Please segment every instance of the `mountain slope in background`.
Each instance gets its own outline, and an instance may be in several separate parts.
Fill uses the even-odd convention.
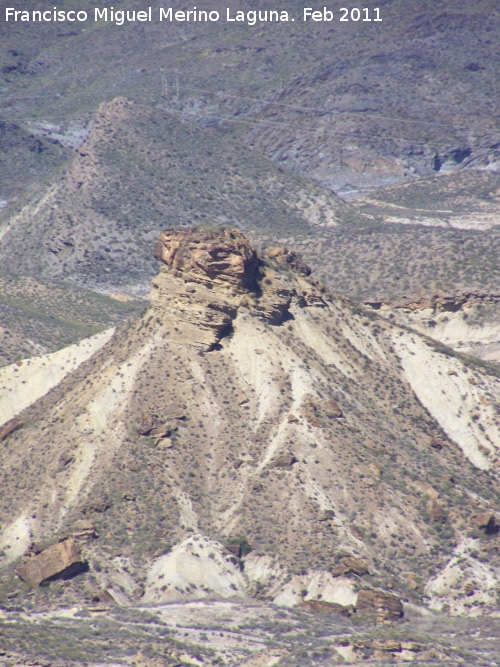
[[[189,123],[179,123],[175,117],[119,98],[99,109],[90,134],[64,173],[46,191],[33,196],[15,215],[11,208],[4,212],[4,233],[1,252],[3,273],[69,281],[108,292],[119,290],[143,294],[154,271],[149,249],[157,231],[167,221],[184,225],[237,223],[261,242],[292,241],[314,265],[321,279],[338,293],[366,301],[418,298],[422,292],[431,295],[437,291],[497,293],[500,289],[498,257],[498,175],[469,170],[384,189],[369,198],[347,203],[308,179],[296,175],[251,152],[244,151],[233,140],[209,128],[197,129]],[[26,253],[24,239],[28,236],[38,244],[38,253]],[[129,252],[136,258],[133,265],[125,259]]]
[[[295,22],[248,25],[189,23],[175,25],[159,21],[118,27],[109,23],[49,26],[0,24],[3,47],[1,58],[3,83],[0,103],[4,118],[54,125],[54,136],[61,135],[57,125],[82,118],[104,101],[123,95],[144,103],[166,107],[181,118],[219,126],[280,163],[342,193],[465,167],[498,170],[498,57],[497,48],[500,20],[495,0],[482,0],[474,4],[427,1],[412,5],[398,0],[386,3],[366,2],[366,8],[380,7],[383,22],[339,22],[305,23],[301,21],[303,3],[290,2],[287,8]],[[212,0],[204,7],[226,13],[222,3]],[[88,62],[106,62],[106,67],[87,67]],[[115,8],[128,8],[134,4],[125,0]],[[257,2],[255,9],[269,9],[266,2]],[[240,1],[231,10],[246,9]]]
[[[99,109],[92,131],[61,178],[9,220],[2,244],[2,271],[41,278],[67,279],[89,287],[104,290],[120,289],[134,293],[144,293],[154,272],[150,249],[159,229],[167,223],[178,225],[239,223],[243,228],[268,236],[287,236],[310,233],[314,226],[337,225],[341,217],[363,218],[337,197],[306,179],[281,169],[268,160],[238,146],[234,141],[180,122],[166,113],[147,109],[119,97]],[[39,249],[37,253],[26,253],[23,241],[28,236]]]
[[[70,158],[71,153],[67,151],[57,142],[44,140],[23,129],[16,123],[5,121],[0,118],[0,153],[2,157],[0,165],[0,209],[5,206],[18,195],[26,194],[26,190],[33,184],[47,182],[52,174]]]
[[[113,293],[109,296],[97,293],[87,289],[54,281],[41,281],[29,277],[16,275],[8,277],[0,274],[0,365],[55,351],[76,342],[89,335],[124,323],[129,319],[142,313],[147,306],[147,302],[119,293]]]

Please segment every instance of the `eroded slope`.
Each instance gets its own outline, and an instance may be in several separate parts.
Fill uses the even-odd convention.
[[[17,586],[14,571],[27,548],[33,554],[59,538],[75,535],[87,540],[82,551],[91,571],[65,583],[59,590],[65,601],[90,600],[103,590],[121,605],[143,598],[152,602],[227,595],[267,597],[286,607],[320,599],[343,607],[378,608],[382,619],[398,613],[389,590],[420,606],[430,598],[434,609],[450,605],[454,613],[482,612],[495,607],[498,560],[496,507],[498,463],[498,379],[474,370],[469,398],[457,386],[467,372],[417,335],[409,335],[373,313],[353,310],[347,302],[330,297],[291,251],[272,247],[260,258],[238,230],[169,232],[162,234],[155,253],[164,262],[153,284],[151,309],[22,415],[26,425],[3,442],[3,592]],[[439,576],[465,555],[481,559],[482,578],[474,567],[463,567],[457,587],[439,587]],[[418,373],[419,360],[440,376],[434,391],[449,397],[427,403],[423,389],[436,381]],[[50,589],[35,589],[34,602],[51,601]],[[466,428],[448,421],[452,411],[461,412]],[[193,559],[207,563],[197,575]]]

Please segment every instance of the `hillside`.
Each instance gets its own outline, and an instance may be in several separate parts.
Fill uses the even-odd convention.
[[[22,118],[26,128],[52,127],[54,137],[66,132],[71,121],[85,129],[85,115],[119,95],[145,104],[169,109],[177,117],[216,127],[294,171],[308,175],[326,187],[344,194],[447,171],[470,167],[498,171],[498,44],[500,20],[495,0],[482,0],[473,4],[426,0],[412,6],[403,0],[381,3],[370,0],[364,7],[381,7],[382,22],[323,22],[312,25],[301,20],[303,5],[295,0],[286,7],[296,22],[247,25],[189,23],[174,25],[157,22],[120,26],[109,24],[14,25],[0,22],[0,33],[4,47],[0,56],[2,90],[0,110],[7,121]],[[225,12],[225,6],[217,0],[211,0],[203,6]],[[114,6],[126,9],[135,3],[124,0]],[[254,9],[269,9],[268,3],[258,0]],[[246,9],[239,1],[231,9]]]
[[[139,316],[147,307],[146,301],[118,293],[112,293],[108,296],[91,291],[87,289],[51,280],[42,281],[26,276],[3,274],[0,270],[0,366],[42,354],[54,352],[66,346],[73,344],[90,335],[118,325],[123,325],[129,318]]]
[[[84,605],[103,594],[123,606],[212,598],[264,599],[289,608],[315,600],[370,612],[370,595],[383,595],[379,618],[398,618],[396,601],[454,615],[486,614],[495,608],[498,555],[496,519],[499,434],[498,377],[476,362],[472,366],[445,347],[329,295],[291,251],[271,247],[259,258],[240,231],[166,231],[154,251],[163,264],[153,283],[150,309],[67,376],[55,388],[23,411],[20,423],[2,443],[2,594],[4,603],[15,594],[16,604],[33,611],[64,605]],[[38,589],[37,553],[73,534],[79,537],[88,573]],[[35,581],[29,586],[16,579],[15,567],[25,581]]]
[[[121,98],[99,108],[92,130],[67,169],[43,194],[33,197],[16,215],[6,212],[6,225],[0,253],[3,273],[32,276],[37,279],[61,279],[103,291],[127,291],[133,294],[145,294],[155,270],[150,249],[159,228],[167,222],[177,225],[226,224],[237,220],[244,229],[268,236],[308,235],[317,226],[336,225],[342,218],[363,218],[337,197],[308,180],[279,168],[270,161],[246,150],[232,140],[217,136],[216,132],[181,123],[166,112],[152,110]],[[40,250],[36,253],[26,253],[23,241],[28,235]]]
[[[45,140],[25,130],[16,123],[3,120],[0,115],[0,153],[2,157],[0,165],[0,210],[19,196],[23,196],[34,184],[39,185],[50,180],[50,176],[70,158],[70,152],[65,150],[58,142]]]

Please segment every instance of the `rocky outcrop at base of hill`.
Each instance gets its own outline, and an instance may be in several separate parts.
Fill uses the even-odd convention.
[[[62,542],[52,545],[27,561],[16,570],[17,575],[32,588],[39,586],[44,581],[57,577],[64,578],[68,578],[82,571],[86,568],[86,563],[81,557],[80,548],[74,538],[70,538]]]
[[[399,620],[403,615],[403,606],[400,598],[393,594],[379,590],[362,590],[358,592],[357,604],[357,608],[360,613],[376,616],[377,624]]]

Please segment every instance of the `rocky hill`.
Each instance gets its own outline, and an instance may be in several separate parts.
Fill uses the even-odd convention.
[[[54,389],[17,414],[5,414],[2,432],[2,600],[34,611],[64,605],[84,605],[101,598],[125,607],[204,598],[265,599],[286,607],[323,605],[393,621],[413,606],[459,615],[487,614],[497,607],[498,536],[497,493],[499,431],[498,378],[478,363],[471,365],[431,340],[331,296],[292,251],[274,246],[259,256],[239,230],[166,230],[154,249],[162,267],[153,282],[150,310],[85,360],[85,354]],[[62,574],[79,576],[40,587]],[[30,391],[30,374],[24,375],[25,395]],[[12,381],[0,389],[7,397]]]
[[[128,666],[328,667],[339,664],[500,665],[499,587],[500,307],[500,186],[497,112],[500,15],[495,0],[464,3],[441,0],[365,2],[368,13],[378,6],[384,21],[301,22],[303,3],[288,1],[295,23],[213,24],[12,23],[0,22],[0,667]],[[132,0],[115,0],[116,9],[138,8]],[[204,7],[226,13],[219,0],[207,0]],[[77,0],[65,0],[64,9],[81,7]]]

